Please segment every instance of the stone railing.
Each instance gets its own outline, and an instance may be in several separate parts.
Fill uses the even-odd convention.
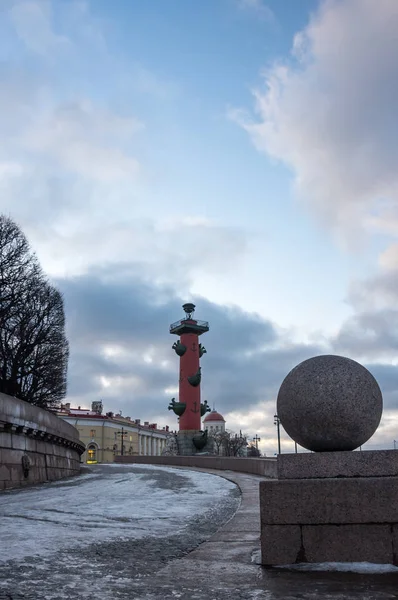
[[[170,466],[176,466],[197,467],[207,469],[227,470],[252,474],[269,478],[277,478],[277,462],[275,458],[245,458],[214,456],[195,456],[119,456],[115,457],[115,462],[120,463],[125,463],[148,464]]]
[[[16,398],[0,393],[0,490],[55,480],[79,474],[80,470],[80,457],[85,449],[84,445],[80,442],[78,432],[73,426],[60,419],[51,413]]]

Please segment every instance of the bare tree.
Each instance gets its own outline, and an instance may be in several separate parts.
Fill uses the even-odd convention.
[[[243,454],[243,450],[247,447],[247,436],[242,435],[242,433],[238,434],[233,432],[228,432],[229,436],[228,445],[229,452],[229,456],[240,456]]]
[[[219,431],[214,432],[216,433],[211,434],[210,438],[211,437],[213,441],[216,453],[218,455],[222,454],[222,449],[224,445],[225,441],[225,432]]]
[[[66,379],[69,351],[65,331],[65,321],[63,299],[59,291],[48,282],[43,273],[36,257],[32,252],[25,236],[16,224],[10,219],[0,215],[0,391],[45,408],[49,408],[58,404],[66,395]]]
[[[217,432],[211,435],[212,439],[213,439],[217,454],[222,454],[225,456],[243,456],[243,451],[247,445],[247,436],[242,435],[241,431],[239,434],[231,431],[228,430]]]

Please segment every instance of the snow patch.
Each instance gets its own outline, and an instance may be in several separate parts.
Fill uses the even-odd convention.
[[[2,543],[0,547],[0,563],[12,560],[24,561],[28,557],[52,555],[59,551],[114,540],[139,539],[148,536],[156,537],[182,533],[189,525],[191,520],[212,510],[215,504],[221,502],[237,487],[232,483],[220,477],[201,472],[163,467],[137,465],[135,469],[132,465],[118,465],[109,469],[94,469],[92,473],[68,480],[0,495],[0,529],[2,533]],[[158,486],[155,471],[163,472],[163,479]],[[171,478],[164,477],[168,472]]]
[[[373,574],[392,573],[398,573],[398,567],[390,564],[380,564],[365,562],[326,562],[324,563],[302,563],[287,565],[279,565],[275,568],[303,571],[312,571],[347,572]]]

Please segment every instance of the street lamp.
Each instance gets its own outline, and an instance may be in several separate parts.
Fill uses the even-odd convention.
[[[121,437],[121,456],[125,455],[124,454],[124,436],[127,435],[127,432],[124,431],[124,427],[122,427],[121,431],[117,431],[117,435],[120,435]]]
[[[261,438],[257,436],[257,433],[254,438],[253,436],[253,441],[255,441],[256,449],[258,452],[258,442],[261,441]]]
[[[278,444],[278,454],[281,454],[281,450],[280,431],[280,419],[278,415],[276,413],[274,416],[274,426],[275,424],[277,428]]]

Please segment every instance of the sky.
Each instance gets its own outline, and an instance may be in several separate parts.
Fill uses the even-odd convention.
[[[46,272],[64,293],[71,354],[68,378],[68,402],[85,407],[102,398],[106,410],[176,428],[177,422],[166,406],[177,393],[178,360],[171,348],[170,324],[183,316],[182,303],[195,302],[197,318],[210,321],[210,331],[203,340],[208,352],[202,359],[202,395],[224,415],[229,429],[261,436],[260,448],[272,456],[277,449],[273,417],[278,389],[287,373],[302,360],[324,353],[340,354],[362,362],[377,378],[384,397],[383,421],[367,447],[391,447],[398,436],[397,388],[398,301],[398,143],[396,111],[398,96],[398,4],[395,0],[190,0],[0,0],[0,209],[21,225]],[[282,448],[290,451],[293,443],[282,433]]]

